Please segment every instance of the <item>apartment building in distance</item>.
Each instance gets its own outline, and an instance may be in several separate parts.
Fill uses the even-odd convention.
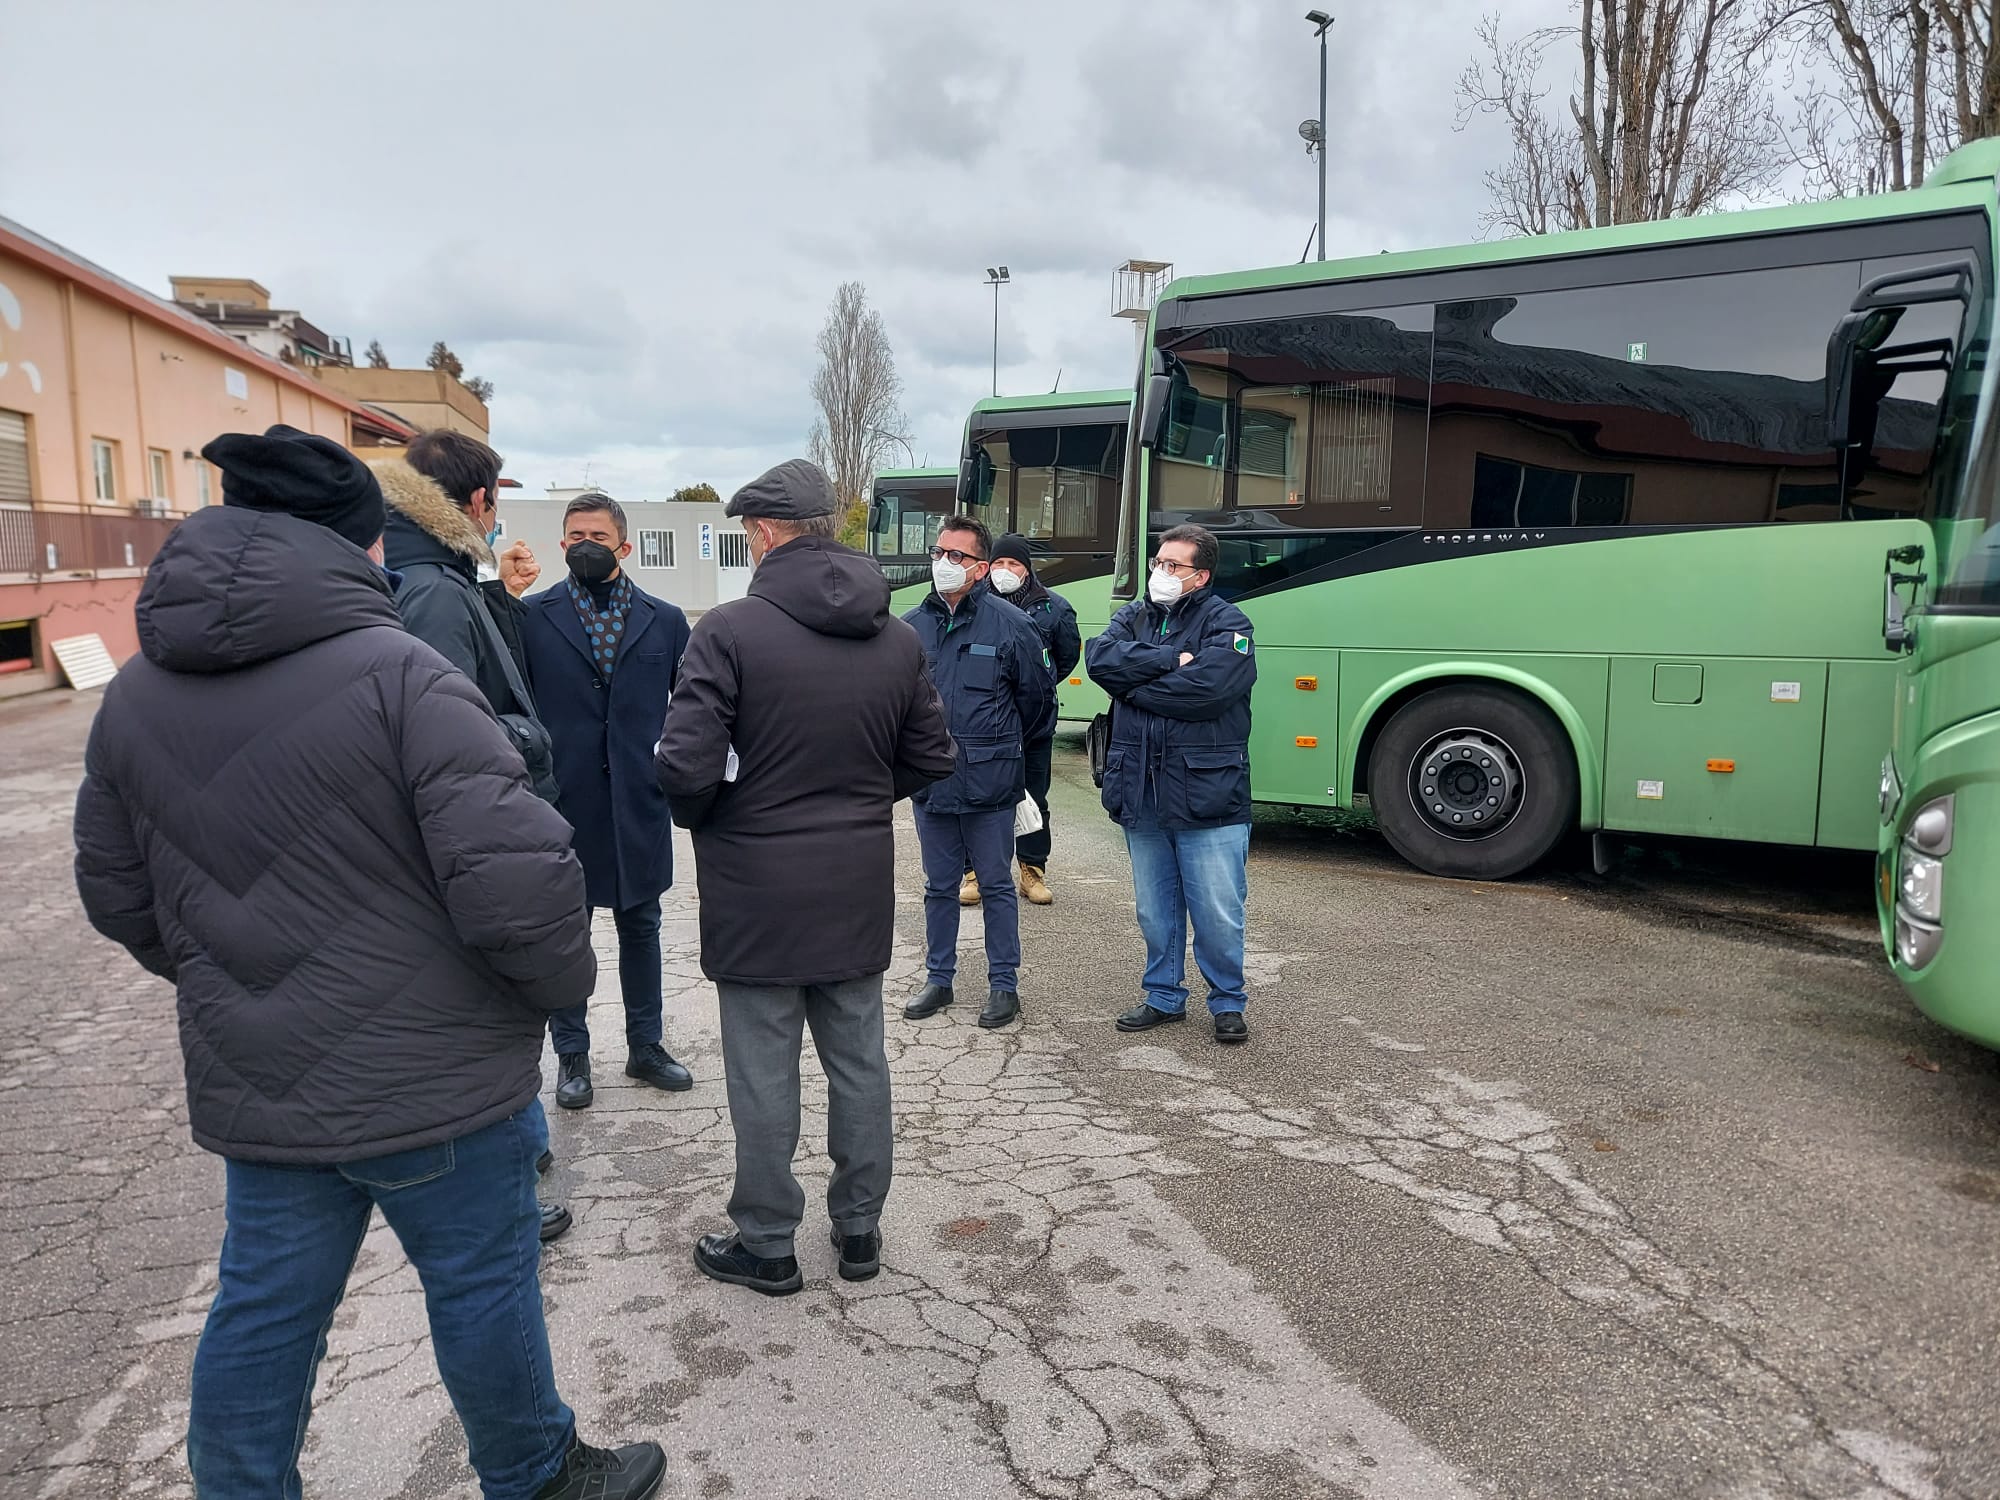
[[[0,695],[52,684],[57,680],[50,642],[95,633],[118,663],[138,649],[133,608],[145,571],[177,520],[221,498],[219,474],[199,456],[201,448],[221,431],[260,431],[278,421],[360,448],[407,443],[416,426],[315,379],[303,362],[272,357],[168,299],[160,298],[12,221],[0,217]],[[318,331],[287,329],[295,344]]]

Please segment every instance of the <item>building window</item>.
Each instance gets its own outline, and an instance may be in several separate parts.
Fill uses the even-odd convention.
[[[25,414],[0,408],[0,502],[29,502],[32,498],[28,420]]]
[[[747,537],[744,533],[721,532],[716,536],[718,567],[746,569],[751,566]]]
[[[149,497],[157,499],[172,499],[170,476],[171,459],[168,451],[151,448],[148,452],[150,488]]]
[[[212,484],[210,466],[204,461],[198,461],[195,466],[198,504],[205,508],[212,504]]]
[[[675,567],[674,554],[674,533],[669,530],[643,530],[638,533],[640,566],[651,568],[671,568]]]
[[[118,444],[112,440],[92,439],[91,448],[94,479],[94,498],[101,503],[116,503],[117,497]]]

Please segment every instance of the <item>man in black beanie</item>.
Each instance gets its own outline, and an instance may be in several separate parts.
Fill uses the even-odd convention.
[[[219,1500],[298,1494],[305,1421],[328,1327],[377,1208],[423,1281],[434,1355],[485,1494],[560,1500],[640,1500],[657,1492],[666,1465],[655,1443],[602,1452],[584,1445],[556,1388],[539,1284],[535,1160],[547,1136],[538,1096],[545,1017],[588,996],[596,982],[583,880],[563,818],[533,792],[523,762],[472,683],[403,627],[379,562],[385,503],[369,469],[336,443],[283,426],[216,439],[203,454],[223,470],[225,504],[190,515],[160,548],[135,606],[141,651],[110,684],[91,732],[75,814],[76,880],[91,925],[176,989],[191,1134],[224,1160],[225,1222],[217,1292],[194,1357],[187,1450],[196,1493]]]
[[[1080,633],[1074,608],[1061,596],[1048,590],[1036,576],[1029,539],[1011,532],[995,540],[989,581],[995,592],[1025,613],[1041,638],[1053,684],[1059,686],[1081,659]],[[1025,742],[1027,788],[1041,814],[1042,828],[1016,837],[1019,893],[1032,904],[1049,905],[1054,900],[1045,879],[1051,848],[1048,794],[1052,780],[1053,719],[1047,735]],[[961,884],[961,905],[978,904],[978,884],[969,870]]]

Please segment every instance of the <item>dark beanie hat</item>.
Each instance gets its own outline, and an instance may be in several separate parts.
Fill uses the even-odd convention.
[[[260,511],[283,513],[324,526],[364,550],[381,538],[385,522],[384,502],[375,476],[363,462],[335,441],[278,423],[261,435],[230,433],[219,436],[202,450],[202,456],[222,470],[223,504]]]
[[[995,540],[991,555],[994,560],[1011,559],[1018,561],[1033,572],[1033,560],[1030,544],[1025,537],[1017,533],[1008,533]]]

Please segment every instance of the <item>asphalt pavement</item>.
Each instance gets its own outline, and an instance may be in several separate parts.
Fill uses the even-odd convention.
[[[1712,1497],[1716,1500],[1993,1500],[2000,1481],[2000,1062],[1915,1015],[1880,962],[1864,859],[1699,845],[1628,848],[1602,879],[1580,857],[1506,886],[1438,882],[1400,866],[1360,816],[1261,814],[1251,847],[1251,1043],[1222,1050],[1201,1019],[1134,1038],[1112,1030],[1143,968],[1121,839],[1097,809],[1076,736],[1058,742],[1051,909],[1024,909],[1023,1024],[986,1034],[968,1002],[921,1024],[889,1018],[900,1150],[879,1281],[845,1284],[813,1219],[800,1237],[808,1291],[776,1301],[705,1281],[688,1259],[694,1236],[722,1226],[731,1163],[713,990],[700,979],[691,879],[666,899],[667,1042],[697,1073],[693,1092],[667,1096],[630,1083],[602,1049],[593,1109],[551,1113],[558,1166],[549,1183],[578,1221],[544,1256],[544,1283],[561,1387],[594,1441],[656,1435],[670,1452],[668,1496],[1320,1500],[1336,1497]],[[94,694],[0,703],[0,837],[7,856],[0,992],[0,1495],[185,1496],[186,1381],[221,1235],[221,1165],[188,1142],[170,991],[87,931],[69,878],[69,821]],[[308,1496],[416,1499],[477,1494],[430,1356],[416,1279],[378,1225],[333,1330],[304,1464]],[[896,1004],[918,983],[921,922],[914,838],[902,809]],[[803,1174],[812,1208],[823,1185],[823,1091],[810,1058]],[[621,1035],[609,921],[593,1030]],[[979,988],[979,916],[965,917],[963,990]]]

